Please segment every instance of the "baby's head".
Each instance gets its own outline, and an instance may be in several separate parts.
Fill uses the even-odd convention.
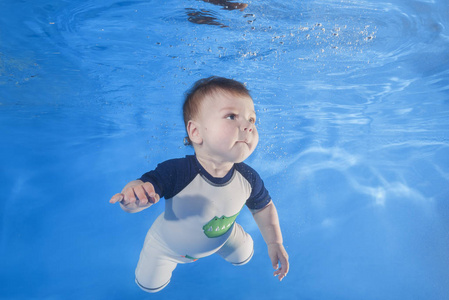
[[[217,94],[222,93],[229,94],[233,96],[238,96],[252,99],[248,90],[244,84],[234,80],[221,77],[212,76],[211,77],[198,80],[186,93],[185,100],[183,106],[183,117],[186,130],[189,121],[194,119],[199,113],[201,105],[205,99],[212,97]],[[187,136],[184,140],[184,144],[188,145],[192,145],[190,138]]]

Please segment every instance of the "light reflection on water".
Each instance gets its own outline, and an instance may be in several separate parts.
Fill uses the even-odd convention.
[[[123,2],[101,1],[2,3],[0,27],[12,29],[0,32],[0,130],[3,142],[0,181],[6,196],[1,206],[1,255],[11,258],[0,263],[5,284],[0,287],[0,295],[15,299],[36,297],[115,298],[142,297],[131,277],[145,232],[162,208],[131,216],[107,205],[108,197],[124,184],[164,160],[192,152],[181,145],[184,134],[180,111],[183,92],[198,78],[215,74],[246,81],[255,98],[261,142],[248,162],[261,173],[277,205],[292,266],[291,272],[280,286],[270,276],[270,267],[263,242],[249,214],[241,214],[239,222],[253,235],[257,249],[250,266],[238,270],[213,259],[180,269],[167,291],[154,297],[209,299],[209,294],[231,295],[231,290],[216,282],[224,281],[240,290],[242,298],[373,299],[440,299],[448,294],[448,206],[449,188],[448,139],[449,69],[447,4],[441,1],[350,2],[310,2],[291,3],[267,1],[248,2],[246,9],[227,10],[203,1]],[[29,265],[29,249],[35,250],[35,261]]]

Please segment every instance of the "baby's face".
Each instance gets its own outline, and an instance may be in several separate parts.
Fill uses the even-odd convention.
[[[223,162],[231,162],[236,163],[241,162],[247,158],[254,150],[258,143],[258,133],[255,125],[256,119],[256,115],[252,99],[248,96],[239,96],[224,92],[217,92],[213,96],[205,98],[200,106],[199,116],[196,121],[201,125],[199,130],[202,140],[202,150],[206,151],[207,155]]]

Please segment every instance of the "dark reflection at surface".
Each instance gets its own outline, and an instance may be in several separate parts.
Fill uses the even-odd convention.
[[[233,10],[238,9],[242,11],[249,5],[245,3],[233,2],[225,0],[203,0],[203,2],[211,3],[212,4],[221,6],[226,10]]]
[[[214,16],[213,12],[212,12],[205,10],[197,10],[189,8],[187,9],[186,9],[188,17],[188,21],[189,21],[196,24],[201,24],[214,25],[222,27],[227,27],[229,26],[225,25],[217,20]]]
[[[197,24],[202,24],[213,25],[223,27],[228,27],[228,26],[220,22],[215,16],[213,12],[206,10],[198,10],[190,8],[186,9],[188,17],[188,21]],[[225,10],[237,10],[243,11],[249,5],[245,3],[233,2],[226,0],[201,0],[205,2],[220,6]]]

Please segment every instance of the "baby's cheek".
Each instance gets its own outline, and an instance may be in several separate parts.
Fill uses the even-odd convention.
[[[254,147],[256,147],[258,143],[259,140],[259,136],[256,128],[253,133],[254,133]]]

